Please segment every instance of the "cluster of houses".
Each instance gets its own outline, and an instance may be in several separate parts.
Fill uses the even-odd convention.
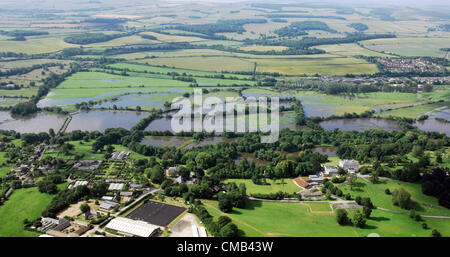
[[[435,63],[431,61],[424,58],[393,58],[379,57],[375,59],[384,71],[388,71],[394,73],[440,73],[444,73],[446,68],[443,66]]]
[[[90,224],[78,220],[74,221],[70,221],[64,218],[58,219],[51,218],[47,217],[41,217],[41,225],[38,230],[46,233],[39,237],[78,237],[91,228]]]
[[[321,183],[322,183],[324,178],[330,178],[334,176],[339,176],[339,168],[341,168],[350,174],[358,172],[359,168],[359,163],[355,160],[341,160],[338,166],[323,165],[323,171],[316,175],[311,175],[307,177],[299,177],[293,180],[299,186],[306,189],[313,188],[318,188]]]

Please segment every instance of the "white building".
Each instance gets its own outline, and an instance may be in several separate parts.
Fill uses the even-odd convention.
[[[338,175],[338,171],[337,167],[333,166],[331,166],[323,165],[324,171],[322,172],[322,176],[325,177],[332,177]]]
[[[353,173],[358,172],[359,168],[359,163],[355,160],[341,160],[339,163],[339,167],[340,167],[349,172],[349,173]]]
[[[120,234],[126,236],[149,237],[153,235],[159,231],[161,227],[146,222],[144,221],[134,220],[127,218],[121,217],[117,217],[109,222],[106,226],[107,229],[115,230]]]

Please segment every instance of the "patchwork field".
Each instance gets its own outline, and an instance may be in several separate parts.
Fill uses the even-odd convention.
[[[307,58],[295,59],[291,58],[287,59],[250,59],[248,61],[257,63],[257,72],[268,72],[275,73],[275,72],[287,75],[303,75],[301,74],[312,75],[316,74],[323,75],[329,75],[334,74],[334,75],[357,74],[372,74],[377,72],[378,70],[375,64],[370,64],[363,60],[354,58]]]
[[[367,48],[375,51],[387,53],[391,53],[404,56],[425,56],[444,57],[446,53],[438,49],[448,47],[450,44],[450,38],[392,38],[388,39],[377,39],[360,42]]]

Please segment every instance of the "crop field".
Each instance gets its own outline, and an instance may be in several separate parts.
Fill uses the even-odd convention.
[[[127,45],[140,44],[152,44],[159,43],[158,41],[145,39],[137,35],[133,35],[133,36],[122,37],[114,39],[109,41],[98,43],[96,43],[85,45],[85,47],[110,47]]]
[[[152,32],[144,32],[141,34],[145,35],[149,35],[154,36],[156,37],[158,41],[165,42],[190,42],[202,41],[206,40],[198,37],[179,36],[175,35],[169,35]]]
[[[404,108],[383,112],[381,114],[382,117],[394,116],[399,117],[417,118],[428,113],[432,114],[435,109],[441,107],[446,106],[450,106],[450,102],[437,102],[439,103],[427,104]]]
[[[378,210],[373,210],[371,218],[367,220],[366,227],[362,229],[347,225],[342,227],[336,222],[334,213],[324,211],[316,212],[310,210],[324,210],[324,206],[315,206],[311,208],[309,204],[299,203],[288,203],[272,202],[250,201],[246,209],[235,208],[230,214],[224,214],[218,209],[218,205],[216,201],[204,200],[203,203],[211,215],[217,218],[221,215],[226,215],[230,217],[240,230],[244,231],[246,236],[264,237],[269,236],[290,237],[315,237],[324,236],[339,237],[343,236],[348,237],[363,237],[372,233],[376,233],[383,237],[401,236],[405,237],[424,236],[429,236],[431,233],[431,229],[423,229],[420,222],[412,221],[408,215],[395,214]],[[437,219],[425,218],[426,223],[432,228],[437,228],[445,235],[450,233],[450,227],[446,219]],[[271,222],[275,220],[279,220],[284,222]]]
[[[32,187],[30,188],[24,188],[15,190],[9,198],[0,208],[0,220],[2,220],[2,226],[0,226],[0,236],[7,237],[31,237],[39,235],[40,233],[24,230],[23,219],[33,220],[41,216],[41,213],[50,202],[53,197],[53,195],[42,193],[39,192],[37,187]],[[65,188],[67,184],[66,183],[58,185],[59,190]]]
[[[392,38],[388,39],[377,39],[360,42],[367,48],[375,51],[387,53],[391,53],[403,56],[425,56],[444,57],[446,53],[438,49],[448,47],[450,44],[450,38]]]
[[[176,57],[205,57],[212,56],[216,57],[221,56],[236,56],[237,54],[232,53],[218,50],[210,49],[184,49],[180,50],[161,51],[143,52],[138,52],[134,53],[126,54],[115,55],[114,57],[119,58],[123,58],[129,60],[141,59],[138,61],[142,63],[149,62],[153,59],[149,57],[165,57],[169,58]]]
[[[289,49],[287,48],[289,47],[279,46],[267,46],[259,45],[255,45],[253,46],[244,46],[239,48],[240,50],[249,51],[262,51],[260,52],[269,51],[281,51]]]
[[[72,47],[76,47],[76,45],[65,43],[62,39],[56,38],[46,37],[48,38],[39,38],[29,39],[26,41],[0,41],[0,48],[4,52],[10,52],[30,54],[36,54],[56,52],[66,48]]]
[[[131,77],[95,72],[81,72],[74,74],[52,91],[55,94],[49,97],[52,99],[77,98],[83,98],[99,96],[106,93],[113,92],[119,92],[134,89],[145,91],[161,91],[161,92],[176,88],[188,88],[189,83],[175,80],[154,78],[136,77],[129,76]]]
[[[297,193],[303,189],[299,187],[290,179],[285,179],[283,183],[279,180],[275,181],[268,179],[267,180],[268,185],[258,185],[254,184],[251,180],[247,179],[227,179],[222,182],[225,183],[230,183],[234,182],[238,185],[242,183],[246,185],[247,193],[249,195],[257,193],[266,194],[275,193],[281,191],[288,193]]]
[[[186,73],[186,74],[194,76],[194,77],[199,76],[213,76],[222,75],[225,77],[231,77],[229,76],[246,79],[251,79],[251,76],[246,75],[234,74],[221,73],[200,71],[187,69],[177,69],[165,67],[160,67],[144,65],[133,64],[125,63],[116,63],[114,64],[109,65],[109,67],[124,69],[128,68],[129,69],[135,71],[159,73],[165,74],[175,72],[180,74]]]
[[[172,58],[162,58],[146,59],[138,61],[143,62],[158,66],[164,65],[177,68],[198,70],[205,71],[211,71],[216,72],[227,71],[231,72],[236,71],[253,71],[254,66],[253,62],[237,58],[229,57],[174,57]]]
[[[336,55],[345,56],[359,56],[357,55],[366,56],[373,56],[390,57],[394,57],[389,55],[384,54],[374,51],[369,50],[360,46],[356,44],[334,44],[332,45],[324,45],[316,46],[315,48],[324,50],[328,53]]]
[[[296,59],[291,58],[287,59],[250,59],[249,62],[257,62],[257,72],[269,72],[273,73],[277,72],[281,74],[290,75],[303,75],[301,74],[312,75],[316,74],[325,75],[329,75],[334,74],[334,75],[357,74],[372,74],[377,72],[378,70],[375,64],[371,64],[361,59],[351,58],[312,58]]]

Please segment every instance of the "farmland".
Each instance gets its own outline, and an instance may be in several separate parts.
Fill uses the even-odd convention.
[[[179,234],[220,237],[254,236],[259,237],[411,237],[450,236],[450,209],[448,181],[450,162],[450,56],[449,5],[436,6],[432,0],[427,5],[340,3],[294,3],[231,1],[75,1],[30,0],[25,2],[0,1],[0,236],[8,237],[49,235],[86,237],[165,236]],[[138,234],[127,225],[115,230],[105,226],[117,218],[146,232]],[[59,231],[58,224],[67,222],[50,219],[71,214],[68,227]],[[187,211],[198,221],[194,227],[182,217]],[[227,102],[226,109],[220,110],[220,103],[208,104],[218,99]],[[183,234],[176,230],[185,226]]]

